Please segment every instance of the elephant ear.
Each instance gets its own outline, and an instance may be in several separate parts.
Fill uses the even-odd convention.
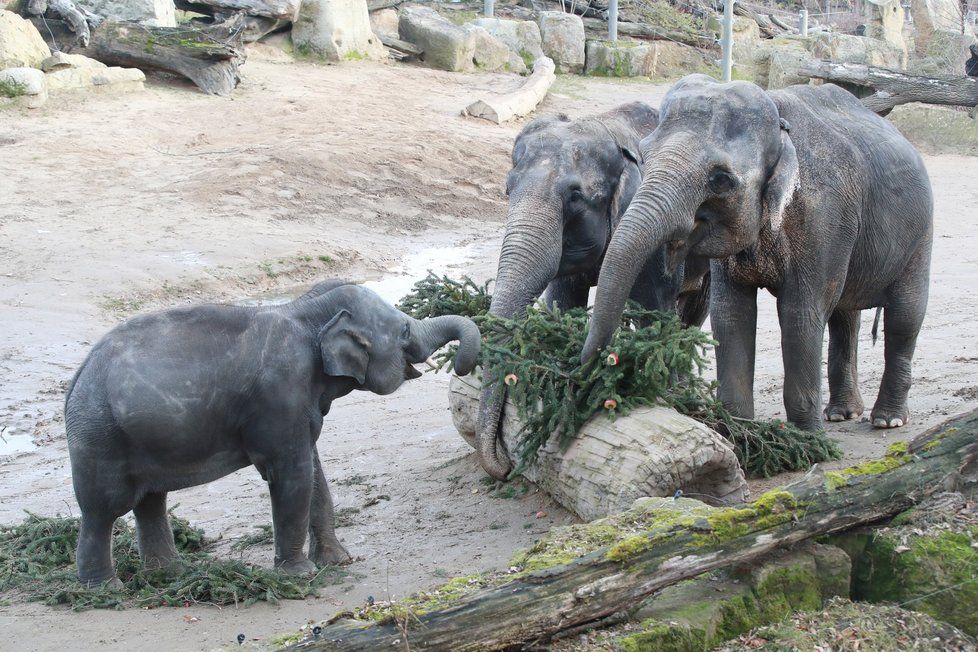
[[[354,378],[359,385],[364,383],[369,357],[370,341],[352,328],[350,312],[342,308],[320,331],[319,340],[324,374],[332,376],[344,376]]]
[[[639,149],[636,145],[618,144],[623,157],[624,164],[615,189],[609,209],[612,230],[616,227],[638,189],[641,183],[643,162]]]
[[[788,133],[788,129],[784,122],[781,132],[782,149],[779,159],[765,185],[763,200],[763,207],[765,219],[769,220],[772,229],[776,231],[781,228],[784,212],[790,203],[799,185],[799,173],[797,156],[795,148]]]

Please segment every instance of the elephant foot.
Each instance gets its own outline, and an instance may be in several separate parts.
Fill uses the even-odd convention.
[[[176,576],[185,573],[189,568],[189,564],[177,555],[171,556],[160,556],[148,557],[144,559],[143,566],[146,571],[163,571],[168,574]]]
[[[99,589],[99,588],[112,591],[122,590],[124,586],[120,579],[114,575],[105,579],[80,579],[80,582],[83,587],[87,589]]]
[[[864,408],[861,403],[857,405],[835,404],[830,404],[824,410],[823,414],[826,421],[833,422],[840,422],[857,418],[863,414]]]
[[[286,561],[276,563],[276,569],[284,574],[292,576],[299,576],[313,574],[316,570],[316,566],[313,562],[306,558]]]
[[[871,419],[873,427],[887,429],[901,427],[909,423],[909,411],[905,406],[901,409],[895,410],[891,410],[879,408],[874,408],[871,415]]]
[[[351,556],[343,546],[337,542],[330,546],[314,552],[310,555],[311,560],[318,566],[339,565],[349,564],[352,560]]]

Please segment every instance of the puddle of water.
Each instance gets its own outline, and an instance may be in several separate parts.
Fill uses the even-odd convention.
[[[18,428],[12,429],[8,428],[0,432],[0,456],[29,451],[36,449],[37,447],[29,433],[21,433]]]
[[[410,292],[416,282],[424,278],[430,271],[436,274],[444,274],[452,267],[465,262],[471,258],[472,245],[461,247],[439,247],[427,249],[417,253],[405,256],[401,264],[386,270],[394,275],[375,281],[365,282],[363,286],[374,291],[391,304],[395,304]]]
[[[161,257],[186,266],[197,267],[205,266],[209,264],[205,257],[199,252],[188,250],[176,252],[165,253],[160,254]]]

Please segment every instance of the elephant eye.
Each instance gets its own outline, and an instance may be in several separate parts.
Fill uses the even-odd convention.
[[[583,202],[585,199],[584,193],[579,189],[574,189],[570,194],[570,202],[575,204]]]
[[[729,171],[721,168],[715,168],[711,173],[708,182],[708,187],[710,191],[716,194],[725,194],[735,189],[737,185],[737,181]]]

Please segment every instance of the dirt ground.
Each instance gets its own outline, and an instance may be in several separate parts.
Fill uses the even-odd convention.
[[[408,66],[361,63],[338,66],[277,63],[254,56],[243,69],[244,81],[231,100],[207,97],[182,84],[152,80],[144,94],[56,101],[33,113],[0,112],[0,524],[20,521],[24,512],[76,514],[60,412],[65,384],[93,342],[120,319],[138,312],[199,301],[250,301],[287,295],[320,278],[340,276],[366,280],[394,299],[426,268],[485,279],[493,275],[507,207],[503,190],[512,139],[522,125],[497,126],[459,116],[459,110],[482,92],[510,88],[518,82],[508,75],[458,75]],[[338,401],[327,419],[319,448],[337,505],[348,516],[338,535],[357,558],[346,581],[311,600],[238,608],[197,607],[79,614],[34,604],[0,603],[0,632],[19,650],[61,649],[69,639],[74,647],[134,650],[167,648],[197,650],[232,644],[239,633],[261,639],[328,616],[340,607],[405,595],[451,576],[504,566],[516,548],[526,547],[548,528],[574,519],[538,491],[507,499],[490,494],[470,450],[453,429],[448,411],[446,375],[427,374],[387,398],[358,393]],[[866,421],[828,426],[848,451],[842,464],[881,454],[887,443],[912,436],[950,415],[978,405],[978,330],[974,318],[978,304],[978,158],[927,156],[938,201],[930,311],[917,349],[912,425],[892,432],[874,431]],[[177,512],[222,541],[219,549],[271,519],[267,493],[257,473],[248,468],[211,484],[171,494]],[[585,115],[637,98],[657,105],[666,86],[562,77],[540,111]],[[761,303],[756,390],[761,415],[780,416],[781,366],[774,303],[766,294]],[[882,370],[882,346],[871,347],[865,324],[860,359],[864,400],[871,406]],[[247,552],[246,559],[270,565],[273,551],[266,545]]]

